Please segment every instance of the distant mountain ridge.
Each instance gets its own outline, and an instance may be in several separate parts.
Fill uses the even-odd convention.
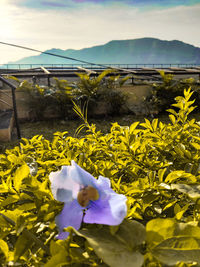
[[[103,45],[95,46],[89,48],[85,48],[78,50],[70,49],[64,50],[55,48],[45,51],[46,52],[52,53],[65,56],[82,60],[94,63],[109,64],[116,64],[114,63],[123,64],[194,64],[200,64],[200,48],[194,46],[177,40],[170,41],[162,40],[154,38],[139,38],[141,39],[121,40],[114,40],[107,43]],[[8,63],[29,64],[78,64],[78,62],[48,55],[44,54],[41,54],[36,56],[26,57],[14,62],[10,62]]]

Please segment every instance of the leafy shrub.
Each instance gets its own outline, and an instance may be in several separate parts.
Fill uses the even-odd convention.
[[[51,96],[51,89],[50,89],[47,87],[35,85],[33,85],[27,81],[25,79],[24,81],[20,83],[18,88],[17,89],[17,90],[21,90],[27,93],[28,95],[28,101],[27,101],[30,111],[32,120],[43,120],[45,111],[49,106],[55,106],[55,102],[56,102]]]
[[[11,76],[8,78],[15,80],[18,85],[18,90],[24,91],[29,94],[29,98],[28,103],[32,119],[37,120],[43,120],[45,117],[45,111],[52,110],[57,111],[58,117],[65,119],[66,118],[73,118],[73,114],[71,113],[72,107],[72,101],[70,100],[76,101],[81,105],[88,103],[89,107],[89,116],[95,116],[95,110],[98,104],[102,106],[102,101],[107,108],[103,115],[112,114],[118,115],[121,107],[125,104],[126,100],[126,96],[121,92],[117,88],[122,86],[126,81],[129,77],[128,76],[124,78],[120,79],[120,75],[114,75],[110,77],[105,78],[105,76],[116,71],[112,69],[109,69],[104,71],[97,76],[91,77],[91,73],[76,73],[79,78],[77,82],[70,83],[66,80],[60,80],[54,77],[55,84],[50,87],[46,86],[39,86],[39,85],[30,83],[27,81],[20,82],[16,77]]]
[[[188,89],[191,88],[195,91],[194,95],[198,102],[199,98],[199,91],[200,87],[193,78],[179,79],[178,80],[174,79],[174,75],[170,74],[165,74],[164,71],[159,71],[160,74],[162,79],[161,83],[158,82],[153,84],[151,94],[145,100],[145,104],[149,106],[149,110],[156,110],[157,113],[161,112],[165,112],[166,109],[170,107],[170,106],[173,102],[175,97],[176,97],[183,94],[184,89]]]
[[[30,111],[32,120],[41,120],[46,119],[45,112],[49,113],[52,109],[54,114],[55,112],[58,118],[66,118],[69,114],[71,110],[72,106],[71,100],[72,96],[72,85],[66,80],[59,80],[56,78],[54,78],[56,84],[50,87],[46,86],[40,86],[36,84],[32,84],[25,80],[21,83],[16,77],[10,76],[8,77],[18,83],[17,90],[25,92],[28,94],[28,100],[25,102],[28,104]]]
[[[81,138],[73,138],[66,133],[56,132],[53,141],[49,142],[41,136],[36,136],[29,140],[23,138],[20,145],[0,155],[0,263],[4,266],[8,265],[21,266],[128,266],[134,267],[145,266],[192,266],[196,264],[200,265],[200,228],[199,224],[200,216],[200,123],[194,119],[189,120],[187,115],[195,109],[191,100],[192,92],[184,89],[184,96],[176,97],[175,110],[171,108],[169,112],[170,123],[166,124],[155,119],[151,122],[146,119],[144,123],[135,122],[129,127],[123,127],[114,122],[109,133],[105,135],[96,130],[95,124],[90,125],[78,106],[74,108],[85,121],[80,128],[87,127],[88,133]],[[54,221],[55,217],[62,209],[63,203],[57,201],[53,198],[50,188],[49,175],[52,171],[56,171],[64,165],[69,165],[72,159],[80,166],[96,177],[100,175],[110,178],[113,190],[128,197],[128,214],[122,225],[112,227],[101,225],[93,225],[83,224],[81,230],[77,231],[71,227],[66,229],[71,233],[67,240],[55,240],[58,230]]]
[[[56,102],[54,108],[56,107],[58,110],[60,117],[65,119],[65,118],[70,116],[71,115],[72,105],[71,99],[73,98],[72,93],[73,85],[71,84],[66,80],[60,80],[56,78],[54,78],[55,82],[55,84],[52,88],[51,86],[51,97],[56,100],[54,101]]]
[[[76,73],[80,79],[76,84],[76,88],[74,91],[74,96],[76,100],[80,100],[79,103],[84,104],[82,103],[87,102],[89,106],[89,116],[95,115],[95,110],[98,104],[102,105],[104,102],[107,108],[104,112],[104,115],[111,114],[118,115],[121,109],[126,101],[126,96],[120,91],[116,89],[123,86],[123,84],[131,77],[127,76],[124,78],[120,79],[120,75],[115,75],[116,70],[109,69],[104,71],[97,76],[91,77],[91,73],[87,73],[79,74],[81,73]],[[105,77],[109,74],[113,74],[113,76]]]

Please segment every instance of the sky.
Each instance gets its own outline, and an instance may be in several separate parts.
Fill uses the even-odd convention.
[[[42,51],[48,50],[52,48],[69,49],[80,49],[104,44],[112,40],[118,40],[133,39],[147,37],[157,38],[163,40],[178,40],[200,47],[200,0],[0,0],[0,8],[1,12],[0,21],[0,42],[4,42],[28,47]],[[37,55],[37,53],[0,44],[0,65],[10,61],[14,61],[28,56]]]

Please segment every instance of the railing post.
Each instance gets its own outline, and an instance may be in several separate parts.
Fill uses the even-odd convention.
[[[18,119],[17,110],[16,102],[15,89],[14,87],[11,87],[12,93],[13,108],[14,112],[15,124],[16,124],[17,134],[18,139],[21,139],[21,135],[20,130]]]
[[[15,122],[17,131],[17,135],[18,139],[21,139],[20,127],[19,126],[18,117],[17,112],[16,99],[15,93],[16,87],[12,84],[6,80],[1,76],[0,75],[0,80],[5,83],[11,88],[12,94],[13,109],[14,113]]]

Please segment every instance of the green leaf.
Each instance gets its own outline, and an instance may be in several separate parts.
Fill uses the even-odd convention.
[[[185,237],[173,237],[165,240],[152,249],[154,250],[150,251],[152,252],[153,256],[163,263],[169,265],[173,265],[173,266],[179,262],[186,262],[184,263],[196,262],[200,265],[200,239],[193,237],[187,236],[183,236]]]
[[[173,236],[176,228],[175,221],[174,219],[167,218],[165,219],[159,218],[151,220],[147,223],[146,228],[147,237],[146,239],[147,243],[150,247],[154,246],[158,244],[162,241],[171,236]]]
[[[179,184],[171,184],[171,189],[173,190],[175,189],[182,193],[184,193],[188,195],[189,197],[194,199],[196,198],[200,198],[200,185],[195,185]]]
[[[11,79],[15,81],[19,84],[20,84],[20,80],[14,76],[10,75],[6,78]]]
[[[176,223],[176,228],[174,234],[176,236],[187,236],[194,237],[200,239],[200,227],[198,227],[198,222],[196,221],[190,221],[192,222],[184,223]]]
[[[169,117],[173,125],[176,124],[176,119],[174,115],[170,114]]]
[[[108,69],[104,71],[96,78],[96,80],[99,84],[100,83],[104,77],[108,74],[116,72],[116,70],[112,69]]]
[[[147,223],[146,227],[147,237],[146,239],[148,248],[151,250],[154,250],[154,247],[158,247],[160,250],[160,244],[164,242],[166,240],[173,238],[186,237],[186,241],[188,237],[192,237],[197,238],[200,242],[200,227],[197,226],[199,222],[178,223],[173,219],[167,218],[165,219],[159,218],[151,220]],[[172,243],[173,245],[173,241],[170,246],[166,249],[171,249],[173,248]],[[190,249],[189,245],[187,249]]]
[[[152,127],[155,132],[157,129],[158,123],[158,119],[153,119],[152,123]]]
[[[133,250],[130,249],[130,242],[132,246],[133,245],[132,241],[127,240],[126,237],[130,238],[131,234],[127,237],[127,229],[124,234],[120,233],[121,234],[117,237],[111,234],[109,228],[105,226],[101,229],[89,229],[85,229],[77,231],[70,227],[76,234],[85,238],[93,249],[97,256],[101,259],[107,264],[112,267],[119,267],[123,266],[130,267],[138,267],[142,266],[144,260],[142,254],[135,249]],[[141,233],[140,241],[143,239]],[[124,230],[122,227],[121,231],[124,232]],[[136,240],[133,244],[137,244]],[[141,226],[142,231],[143,233],[143,229]],[[132,228],[132,224],[130,228]]]
[[[1,252],[6,256],[4,257],[8,258],[9,249],[7,244],[4,240],[0,239],[0,252]]]
[[[0,193],[7,193],[9,189],[8,188],[7,184],[3,181],[1,181],[0,188]]]
[[[195,149],[200,150],[200,144],[196,143],[190,143]]]
[[[167,169],[165,168],[163,169],[159,169],[158,173],[159,181],[162,183],[164,179],[164,175]]]
[[[119,81],[119,86],[122,87],[127,80],[131,78],[131,76],[126,76]]]
[[[27,211],[35,209],[36,207],[35,203],[28,203],[20,205],[16,208],[19,210]]]
[[[27,237],[25,233],[23,231],[22,234],[19,236],[15,245],[14,254],[14,259],[15,263],[23,254],[25,254],[28,249],[32,246],[33,242],[33,240]]]
[[[50,260],[43,266],[46,267],[53,267],[51,266],[57,267],[66,266],[66,264],[69,265],[69,262],[67,262],[66,253],[65,249],[64,251],[61,251],[57,253],[58,254],[52,256]]]
[[[8,196],[5,200],[1,201],[0,200],[1,207],[8,206],[6,205],[12,204],[18,201],[19,200],[19,196],[15,195],[11,196],[13,195]]]
[[[18,217],[22,214],[22,211],[20,211],[17,209],[13,210],[10,210],[4,211],[0,214],[2,217],[13,225],[15,225],[16,222]]]
[[[0,215],[0,229],[3,229],[5,226],[5,228],[9,228],[9,224],[1,214]]]
[[[163,212],[164,211],[169,208],[173,206],[175,204],[177,204],[175,203],[179,200],[174,200],[167,202],[168,204],[163,208]]]
[[[145,118],[145,123],[141,123],[140,126],[145,127],[143,128],[150,129],[152,132],[153,130],[153,129],[149,120]]]
[[[176,219],[179,220],[181,219],[183,215],[187,210],[190,204],[188,204],[181,208],[179,204],[177,202],[176,205],[174,207],[174,211]]]
[[[189,180],[189,179],[194,182],[196,181],[196,177],[193,175],[189,173],[185,173],[187,172],[180,170],[176,170],[178,171],[174,171],[169,174],[166,178],[165,180],[166,184],[168,181],[169,183],[174,182],[179,179],[181,178],[185,178]]]
[[[171,109],[167,109],[166,111],[167,111],[174,115],[175,116],[177,116],[177,114],[175,110]]]
[[[200,137],[198,136],[193,135],[192,138],[197,139],[195,140],[200,141]]]
[[[192,91],[191,93],[191,88],[188,88],[188,90],[186,89],[184,89],[184,94],[186,101],[188,101],[192,95],[193,93]]]
[[[18,235],[22,232],[26,225],[26,223],[25,219],[21,214],[17,219],[15,227],[16,228],[16,232]]]
[[[52,256],[48,262],[43,266],[46,267],[51,267],[53,266],[58,267],[63,265],[61,264],[69,264],[69,262],[67,262],[67,257],[68,255],[66,250],[62,244],[59,244],[63,241],[58,241],[56,242],[52,240],[50,244],[50,252]]]
[[[14,179],[14,186],[17,191],[19,190],[23,180],[25,178],[29,175],[30,171],[30,170],[27,164],[25,164],[21,166],[16,170],[15,175],[13,179]]]
[[[139,122],[133,122],[135,123],[131,124],[130,128],[129,132],[130,130],[130,134],[132,134],[136,128],[138,126]]]
[[[129,249],[133,249],[144,242],[146,238],[146,231],[144,226],[140,223],[136,221],[132,220],[124,220],[122,224],[119,226],[118,230],[115,235],[115,237],[119,239],[120,241],[125,242],[123,243],[131,248]]]

